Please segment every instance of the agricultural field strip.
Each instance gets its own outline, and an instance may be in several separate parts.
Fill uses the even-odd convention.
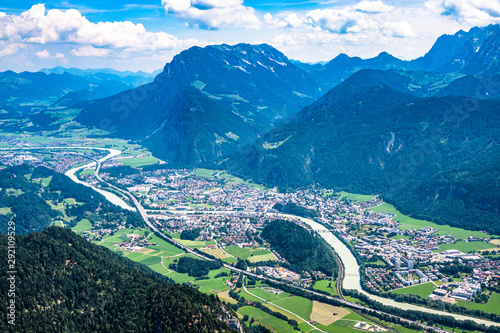
[[[324,333],[328,333],[327,332],[320,329],[311,324],[309,321],[302,318],[296,314],[275,304],[260,297],[253,294],[247,290],[246,286],[243,286],[244,291],[250,295],[265,302],[267,302],[267,304],[271,304],[276,307],[291,314],[296,317],[308,324],[312,327],[312,330],[317,330]]]

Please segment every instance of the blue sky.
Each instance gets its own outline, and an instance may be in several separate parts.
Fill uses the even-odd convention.
[[[411,59],[424,55],[440,35],[500,22],[500,0],[405,0],[401,1],[381,0],[348,1],[342,0],[259,1],[255,0],[174,0],[120,1],[47,1],[43,3],[3,0],[0,6],[0,70],[31,71],[54,66],[89,68],[111,67],[121,70],[138,70],[151,71],[162,67],[176,54],[189,47],[223,43],[233,44],[241,42],[271,44],[291,58],[307,62],[327,61],[342,53],[369,59],[384,50],[402,59]]]

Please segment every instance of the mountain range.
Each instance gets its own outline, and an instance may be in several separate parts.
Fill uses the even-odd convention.
[[[474,27],[468,33],[461,30],[453,35],[443,35],[439,37],[431,49],[423,56],[414,60],[406,61],[396,58],[386,52],[382,52],[378,56],[368,59],[362,59],[358,57],[350,57],[345,54],[341,54],[325,64],[321,65],[314,65],[295,63],[300,67],[317,77],[328,89],[340,83],[354,73],[360,70],[366,69],[387,70],[391,69],[400,70],[422,71],[440,73],[457,73],[482,76],[494,76],[500,74],[499,62],[500,34],[500,25],[496,24],[482,28]]]
[[[155,73],[134,72],[124,72],[108,69],[90,69],[84,70],[73,68],[56,67],[52,69],[43,69],[38,72],[26,72],[16,73],[12,71],[7,71],[0,73],[0,108],[11,117],[17,114],[25,115],[52,107],[69,107],[80,102],[110,96],[131,88],[151,82],[154,78]]]
[[[455,224],[466,222],[472,228],[500,232],[496,225],[499,217],[498,174],[495,163],[498,159],[499,71],[499,24],[440,37],[424,57],[409,61],[400,60],[386,53],[365,60],[341,54],[328,63],[311,65],[293,61],[269,45],[220,45],[190,48],[176,56],[151,83],[101,99],[82,102],[71,107],[80,110],[75,120],[86,126],[100,128],[116,136],[140,142],[172,166],[202,166],[214,168],[225,167],[237,175],[284,189],[315,184],[365,193],[381,193],[386,200],[393,202],[405,212],[442,223]]]
[[[312,102],[323,93],[316,78],[293,64],[280,52],[266,44],[260,45],[239,44],[234,46],[225,45],[209,46],[204,48],[194,47],[182,52],[173,59],[155,79],[152,83],[108,98],[76,105],[83,110],[76,120],[87,126],[99,126],[106,130],[113,130],[116,135],[129,139],[140,140],[157,156],[170,162],[189,164],[207,164],[235,152],[286,120],[290,116]]]

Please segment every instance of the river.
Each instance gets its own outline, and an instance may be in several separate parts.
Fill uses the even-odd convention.
[[[490,321],[446,312],[422,307],[411,304],[398,302],[394,301],[394,300],[381,297],[368,293],[361,288],[360,277],[360,268],[355,257],[346,245],[342,242],[324,226],[310,219],[299,217],[298,218],[303,222],[307,224],[314,230],[319,231],[318,233],[336,252],[344,265],[345,275],[342,283],[344,289],[353,289],[368,296],[368,297],[385,305],[407,310],[412,310],[436,314],[444,316],[451,316],[458,320],[472,320],[477,323],[488,325],[500,326],[500,323],[496,323]]]
[[[90,187],[96,191],[104,196],[107,200],[116,205],[124,209],[135,211],[136,209],[127,204],[124,200],[115,194],[111,192],[100,189],[78,179],[76,175],[77,171],[91,167],[95,167],[97,162],[93,161],[84,165],[70,169],[64,173],[65,175],[75,182],[85,186]],[[28,150],[51,149],[65,149],[69,150],[82,149],[107,151],[110,153],[98,160],[101,163],[109,159],[117,156],[121,154],[121,151],[115,149],[107,148],[90,147],[82,146],[73,146],[69,147],[45,147],[13,148],[0,148],[0,150]]]

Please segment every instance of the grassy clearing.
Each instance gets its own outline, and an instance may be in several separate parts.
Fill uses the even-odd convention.
[[[191,248],[197,248],[204,247],[208,245],[214,245],[216,244],[215,241],[211,240],[212,241],[199,241],[183,240],[179,238],[175,240],[182,244]]]
[[[466,253],[471,251],[475,251],[486,250],[495,249],[495,246],[489,243],[483,242],[470,242],[460,241],[454,244],[440,244],[439,249],[434,251],[435,252],[439,252],[453,249],[461,251]]]
[[[364,202],[368,201],[374,198],[374,196],[372,195],[365,195],[349,193],[341,190],[339,199],[343,199],[345,197],[349,199],[357,201]]]
[[[233,258],[231,256],[223,251],[219,248],[212,248],[210,249],[201,249],[202,252],[206,253],[215,257],[219,259],[229,258]]]
[[[500,315],[500,294],[495,292],[493,292],[489,299],[487,303],[484,304],[471,302],[469,301],[457,301],[457,305],[466,307],[467,308],[473,310],[480,310],[485,312],[492,313],[499,315]]]
[[[0,215],[6,215],[11,213],[12,212],[10,207],[3,207],[1,208],[0,209]]]
[[[84,170],[80,172],[80,175],[91,175],[95,174],[95,170],[93,169],[86,169],[88,170]]]
[[[385,203],[381,205],[376,207],[369,209],[376,212],[385,212],[389,213],[396,214],[394,220],[400,222],[401,224],[399,228],[404,231],[410,229],[420,229],[427,226],[438,229],[438,235],[451,235],[458,239],[464,239],[469,236],[482,237],[490,237],[491,235],[482,232],[476,231],[471,231],[446,225],[439,225],[435,223],[423,220],[419,220],[405,215],[400,212],[392,205]]]
[[[179,254],[184,253],[184,251],[178,248],[173,245],[162,239],[161,239],[155,235],[153,235],[148,238],[149,241],[153,243],[157,243],[157,245],[153,245],[146,248],[150,249],[154,249],[157,250],[161,252],[160,255],[165,257],[168,256],[174,256]]]
[[[326,280],[320,280],[316,281],[313,287],[313,289],[320,290],[328,293],[334,296],[339,294],[337,294],[336,285],[336,281]],[[329,286],[330,284],[330,288]]]
[[[274,302],[274,301],[290,297],[290,293],[283,292],[277,295],[260,288],[247,288],[248,292],[249,292],[268,301]]]
[[[225,251],[230,254],[240,259],[245,260],[249,258],[252,253],[252,252],[251,248],[241,248],[237,246],[230,246],[225,248]]]
[[[266,261],[273,260],[277,260],[277,259],[270,251],[269,253],[261,255],[251,256],[248,260],[253,263],[256,262]]]
[[[203,177],[209,178],[213,176],[216,173],[221,172],[223,171],[217,170],[213,170],[200,168],[200,169],[195,170],[193,173],[193,175]]]
[[[391,292],[391,293],[398,294],[409,294],[418,295],[424,298],[428,297],[433,291],[436,288],[432,282],[427,282],[429,283],[420,284],[413,286],[399,289],[392,291]]]
[[[142,167],[148,165],[159,164],[160,160],[152,156],[143,156],[145,157],[126,158],[117,160],[117,162],[121,163],[128,166],[135,168]]]
[[[92,229],[92,225],[90,221],[87,219],[83,219],[77,223],[77,225],[72,228],[72,231],[78,232],[82,232],[91,230]]]
[[[293,327],[283,320],[268,314],[260,309],[250,306],[246,306],[239,308],[237,312],[242,316],[246,315],[250,318],[254,318],[255,322],[259,323],[275,332],[283,333],[294,332]]]
[[[221,174],[220,176],[227,179],[230,185],[231,184],[243,184],[252,186],[260,190],[264,190],[266,189],[264,186],[247,181],[244,180],[240,178],[230,174],[224,173],[225,174]]]
[[[232,257],[226,257],[228,258],[223,258],[222,261],[224,261],[224,262],[229,264],[236,263],[238,260],[236,258]]]
[[[42,178],[41,183],[43,187],[47,187],[50,183],[51,179],[52,181],[52,176],[48,176],[50,177]]]
[[[274,302],[273,303],[294,313],[306,320],[310,320],[310,315],[312,311],[312,301],[298,296],[291,296],[289,297],[280,299]]]

